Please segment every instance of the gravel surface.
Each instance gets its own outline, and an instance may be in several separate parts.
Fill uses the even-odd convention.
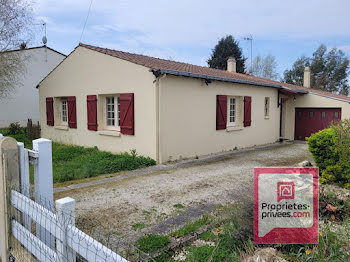
[[[218,203],[224,205],[246,197],[253,198],[253,168],[269,166],[296,166],[300,161],[313,159],[304,143],[296,143],[294,144],[283,144],[259,150],[252,150],[242,153],[232,154],[228,157],[216,159],[209,162],[204,161],[186,166],[181,166],[168,170],[158,171],[139,176],[135,176],[103,184],[56,193],[54,197],[59,198],[69,196],[76,200],[77,224],[84,231],[101,240],[107,238],[123,238],[129,241],[134,241],[147,232],[166,233],[182,225],[187,221],[195,219],[204,213],[212,211]]]

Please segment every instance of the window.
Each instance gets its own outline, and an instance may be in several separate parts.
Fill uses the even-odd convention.
[[[234,125],[236,122],[236,99],[231,97],[228,100],[228,125]]]
[[[115,110],[114,97],[106,97],[106,102],[107,122],[107,126],[115,126]]]
[[[66,99],[62,99],[61,102],[61,119],[62,123],[67,123],[68,118],[67,115],[67,101]]]
[[[314,114],[314,112],[312,111],[309,112],[309,117],[312,118],[313,118]]]
[[[298,111],[298,118],[301,118],[302,116],[302,112],[300,111]]]
[[[270,98],[269,97],[265,97],[264,110],[264,114],[265,118],[268,118],[269,116]]]
[[[108,96],[106,97],[105,98],[105,110],[106,114],[105,117],[105,124],[107,129],[115,129],[120,126],[120,105],[119,96]]]
[[[322,118],[325,118],[326,116],[326,112],[322,112],[321,115]]]
[[[338,119],[339,117],[339,112],[335,111],[337,112],[334,112],[334,118]]]

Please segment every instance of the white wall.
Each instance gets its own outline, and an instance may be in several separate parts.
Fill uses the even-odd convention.
[[[31,49],[18,51],[15,52],[20,52],[21,56],[26,58],[25,63],[25,72],[23,76],[20,76],[19,84],[15,87],[14,91],[15,92],[8,97],[0,99],[0,127],[8,127],[11,122],[18,122],[23,126],[25,126],[28,118],[32,119],[34,123],[40,119],[39,114],[39,95],[37,87],[36,89],[37,84],[63,60],[66,57],[45,47]]]
[[[156,159],[156,112],[154,75],[145,67],[132,63],[82,47],[79,47],[66,58],[41,84],[39,88],[40,98],[40,114],[42,133],[42,137],[63,143],[91,147],[96,146],[101,150],[117,153],[128,152],[132,149],[136,149],[139,154]],[[119,94],[122,93],[134,93],[135,135],[126,135],[116,132],[112,132],[115,136],[106,134],[100,124],[98,127],[99,131],[92,131],[87,129],[87,95],[98,95],[98,105],[102,102],[101,95]],[[77,129],[68,128],[62,129],[56,116],[55,126],[47,126],[46,121],[46,97],[65,97],[67,96],[76,96],[77,124]],[[99,124],[102,116],[101,111],[98,114],[98,118]],[[97,107],[101,110],[101,106]]]
[[[167,75],[166,77],[161,79],[159,88],[161,105],[160,106],[160,148],[161,162],[183,158],[191,157],[214,153],[223,151],[232,150],[236,147],[239,148],[276,142],[279,138],[279,109],[277,106],[277,89],[265,87],[259,87],[214,81],[207,86],[203,80],[184,77],[179,77]],[[251,126],[243,128],[239,130],[216,130],[216,95],[241,96],[252,96],[251,116],[252,120]],[[270,116],[267,120],[264,116],[264,101],[265,97],[270,97]],[[243,102],[240,109],[243,110]]]

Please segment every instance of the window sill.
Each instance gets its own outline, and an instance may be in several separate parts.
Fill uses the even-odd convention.
[[[269,116],[265,116],[265,117],[263,118],[267,120],[271,118]]]
[[[102,135],[109,136],[120,137],[121,133],[120,135],[120,131],[114,131],[106,130],[102,130],[97,132],[99,133],[97,134]]]
[[[68,129],[68,126],[54,126],[55,129],[68,131],[69,127]]]
[[[227,126],[226,131],[228,132],[242,130],[245,128],[242,126]]]

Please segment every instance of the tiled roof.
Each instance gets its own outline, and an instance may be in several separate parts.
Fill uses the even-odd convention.
[[[249,82],[256,83],[260,85],[274,86],[278,87],[278,86],[289,89],[296,92],[303,92],[301,93],[310,92],[343,100],[350,101],[350,97],[335,94],[319,90],[307,88],[281,82],[275,81],[246,74],[237,73],[206,67],[168,60],[120,51],[98,47],[80,43],[79,46],[121,59],[140,65],[144,66],[153,70],[161,70],[182,72],[196,75],[200,75],[217,78],[236,80],[244,82]]]

